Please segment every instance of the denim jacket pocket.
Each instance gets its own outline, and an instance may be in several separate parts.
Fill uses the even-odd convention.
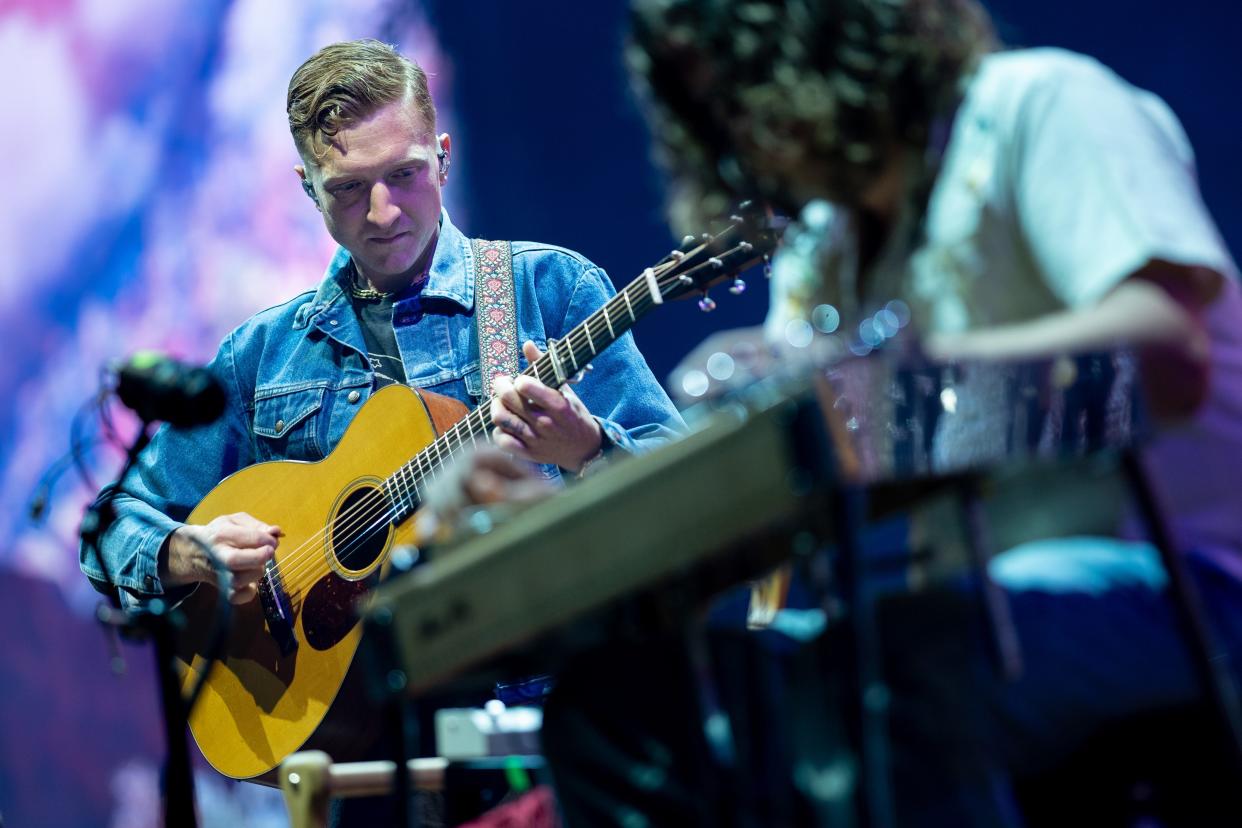
[[[482,379],[480,370],[476,367],[469,370],[464,374],[463,379],[467,392],[473,399],[482,401]]]
[[[316,460],[324,456],[318,418],[314,416],[322,409],[327,385],[320,384],[310,387],[299,385],[257,389],[252,429],[255,436],[258,453],[263,460],[273,459]]]

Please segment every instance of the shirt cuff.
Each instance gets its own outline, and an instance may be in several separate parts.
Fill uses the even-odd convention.
[[[616,424],[598,417],[594,417],[599,425],[601,432],[601,442],[599,451],[587,459],[573,477],[581,480],[608,464],[609,456],[618,450],[633,454],[632,448],[622,446],[626,441],[633,446],[634,442],[625,431]]]
[[[623,428],[618,423],[598,417],[594,417],[601,428],[601,452],[606,456],[618,449],[629,454],[637,454],[641,451],[636,440]]]

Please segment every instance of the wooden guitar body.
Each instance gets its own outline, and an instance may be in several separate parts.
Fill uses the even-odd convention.
[[[394,522],[384,481],[467,410],[455,400],[392,385],[377,392],[359,411],[334,452],[319,462],[274,461],[247,467],[225,479],[205,497],[186,520],[202,525],[221,515],[244,511],[285,531],[258,599],[234,608],[223,659],[213,666],[188,722],[202,754],[222,775],[250,779],[273,770],[288,754],[305,746],[342,749],[342,741],[332,736],[363,737],[365,729],[360,724],[320,728],[344,681],[360,642],[361,630],[353,603],[388,572],[391,548],[413,541],[413,523],[406,514]],[[190,621],[181,637],[178,656],[184,667],[183,692],[205,665],[205,649],[219,594],[213,585],[201,584],[184,605]],[[328,745],[311,739],[318,729]]]

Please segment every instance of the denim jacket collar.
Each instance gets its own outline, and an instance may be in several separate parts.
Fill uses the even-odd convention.
[[[473,256],[470,240],[453,225],[446,210],[442,208],[439,233],[427,283],[422,292],[422,296],[446,299],[459,305],[466,311],[472,310],[474,303]],[[342,247],[338,247],[313,298],[298,309],[293,324],[294,329],[303,329],[313,322],[321,329],[340,313],[348,309],[345,299],[345,270],[350,261],[350,252]]]
[[[467,311],[472,311],[474,304],[474,278],[473,255],[470,240],[453,225],[446,210],[442,208],[439,238],[426,285],[422,292],[422,296],[441,298],[453,301]]]

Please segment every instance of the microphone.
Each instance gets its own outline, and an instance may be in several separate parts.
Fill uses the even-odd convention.
[[[113,369],[117,377],[117,393],[122,403],[136,412],[142,420],[148,422],[160,420],[174,426],[192,426],[210,423],[223,414],[226,401],[223,386],[205,367],[187,364],[153,351],[139,351]]]

